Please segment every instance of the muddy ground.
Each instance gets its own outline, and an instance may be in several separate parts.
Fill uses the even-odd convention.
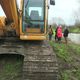
[[[60,43],[58,43],[54,41],[50,42],[51,46],[52,44],[53,50],[56,54],[58,62],[59,67],[58,65],[59,69],[59,80],[80,80],[80,45],[78,45],[74,43],[73,44],[70,40],[67,45],[66,43],[65,45],[65,42],[63,41]]]
[[[64,43],[60,43],[60,44],[53,41],[51,43],[52,48],[53,46],[53,51],[54,51],[57,57],[58,64],[59,66],[58,65],[59,69],[59,75],[58,73],[59,77],[58,75],[59,78],[57,79],[62,80],[80,80],[80,45],[77,45],[72,43],[68,43],[67,45]],[[8,56],[4,55],[0,55],[0,80],[21,80],[22,75],[22,71],[23,59],[22,57],[18,55],[13,55],[15,56],[11,55],[6,55]]]

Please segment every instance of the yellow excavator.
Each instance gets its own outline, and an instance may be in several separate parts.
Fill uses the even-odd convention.
[[[1,29],[3,33],[3,34],[1,35],[6,36],[4,35],[9,36],[13,37],[11,36],[16,36],[20,38],[22,40],[45,40],[46,38],[47,29],[48,25],[47,22],[48,24],[48,7],[49,9],[48,4],[48,0],[20,0],[20,3],[16,3],[18,2],[15,0],[0,0],[0,5],[1,3],[2,9],[3,9],[6,16],[5,21],[5,26],[2,27],[0,26],[2,29]],[[50,0],[50,2],[53,6],[55,4],[54,0]],[[17,4],[21,4],[20,5],[20,7],[18,10]]]
[[[56,56],[53,52],[53,51],[52,47],[51,47],[46,39],[47,39],[48,21],[48,8],[49,10],[48,1],[50,1],[51,6],[52,5],[56,5],[55,4],[54,0],[23,0],[19,0],[20,3],[17,3],[17,0],[0,0],[0,5],[1,5],[4,12],[6,16],[6,17],[2,22],[2,18],[0,21],[1,25],[0,26],[0,37],[2,40],[2,42],[0,44],[0,54],[8,56],[6,55],[9,54],[16,54],[20,55],[24,57],[23,66],[21,75],[15,77],[18,78],[19,76],[19,79],[13,79],[16,80],[60,80],[57,78],[58,70]],[[17,41],[12,41],[10,40],[14,39]],[[17,4],[20,4],[20,7],[17,6]],[[4,20],[4,26],[2,23]],[[24,78],[20,79],[20,76]],[[17,37],[19,41],[16,40]],[[12,79],[13,78],[9,79],[12,80]]]

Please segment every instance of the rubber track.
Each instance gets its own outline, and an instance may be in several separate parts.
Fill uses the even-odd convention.
[[[0,47],[0,51],[1,49],[0,53],[3,54],[7,53],[12,54],[20,54],[24,56],[23,72],[23,79],[21,80],[58,80],[58,66],[56,57],[55,53],[54,53],[52,48],[49,44],[47,40],[43,41],[24,41],[14,40],[11,42],[10,40],[9,42],[10,38],[9,40],[4,40]]]

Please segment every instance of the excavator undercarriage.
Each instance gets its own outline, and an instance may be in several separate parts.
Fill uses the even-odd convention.
[[[0,54],[17,54],[22,55],[24,56],[23,71],[22,80],[58,80],[58,66],[56,57],[55,53],[54,53],[52,48],[49,44],[48,41],[19,41],[13,40],[11,43],[11,40],[6,40],[2,42],[4,43],[2,45],[1,43],[0,50]]]

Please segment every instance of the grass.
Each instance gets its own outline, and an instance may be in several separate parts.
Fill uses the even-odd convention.
[[[69,59],[69,53],[67,53],[68,47],[66,45],[62,44],[54,43],[53,45],[53,42],[50,42],[50,43],[53,47],[53,48],[56,53],[56,55],[66,61]]]
[[[60,71],[59,79],[62,80],[80,80],[80,45],[77,45],[72,43],[68,43],[67,45],[63,43],[58,44],[60,43],[56,43],[52,41],[51,40],[50,44],[53,48],[53,49],[57,56],[59,67],[59,73]]]
[[[0,80],[21,80],[20,77],[21,79],[22,67],[22,59],[18,58],[20,57],[15,56],[11,56],[7,55],[9,56],[5,55],[7,56],[0,56]]]
[[[74,27],[70,27],[69,30],[70,33],[80,33],[80,28]]]

